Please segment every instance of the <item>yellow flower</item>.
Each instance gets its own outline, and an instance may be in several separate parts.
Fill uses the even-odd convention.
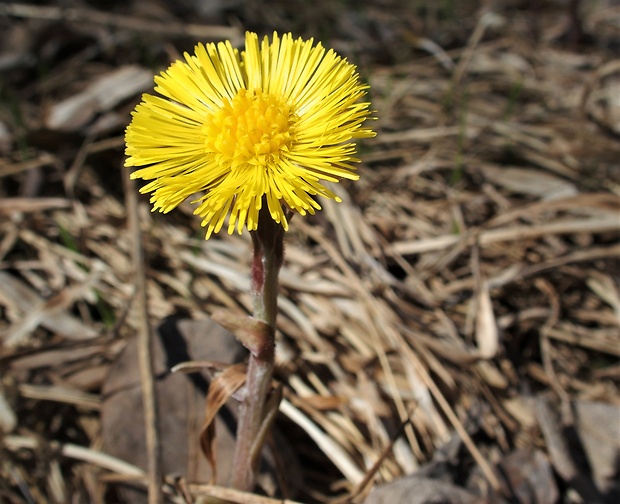
[[[266,36],[261,43],[255,33],[247,32],[244,51],[240,52],[228,42],[195,46],[195,55],[184,54],[185,61],[177,61],[155,78],[157,96],[145,94],[133,114],[133,119],[126,131],[126,167],[140,167],[131,177],[151,180],[140,192],[150,192],[154,211],[168,212],[190,196],[197,195],[195,212],[207,229],[206,238],[220,231],[229,214],[228,232],[257,229],[259,212],[264,200],[273,219],[287,229],[288,225],[283,205],[304,215],[322,207],[312,197],[318,195],[340,201],[321,181],[336,182],[343,178],[357,180],[354,139],[375,136],[373,132],[362,124],[370,116],[369,103],[358,101],[366,95],[367,86],[360,82],[355,66],[320,44],[314,45],[312,40],[294,39],[290,33],[280,37],[275,32],[271,43]]]

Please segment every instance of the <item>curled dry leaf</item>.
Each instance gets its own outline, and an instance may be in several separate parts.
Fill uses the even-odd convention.
[[[237,390],[245,383],[246,375],[246,366],[243,364],[237,364],[227,368],[215,378],[211,382],[205,402],[205,419],[199,435],[200,439],[200,443],[204,454],[212,469],[211,483],[214,484],[217,478],[217,473],[216,454],[214,450],[214,446],[216,433],[216,425],[214,421],[217,415],[221,409]]]

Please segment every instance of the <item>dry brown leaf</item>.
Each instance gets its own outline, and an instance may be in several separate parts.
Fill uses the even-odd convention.
[[[470,493],[464,489],[442,481],[425,478],[420,476],[413,475],[407,477],[398,479],[388,484],[377,486],[364,502],[364,504],[429,504],[437,502],[448,504],[472,504],[479,503],[479,498]]]
[[[553,400],[549,395],[539,395],[534,399],[535,405],[535,414],[543,434],[553,467],[563,480],[579,493],[585,502],[602,502],[601,496],[586,472],[579,468],[576,461],[565,433],[558,409],[554,407]]]
[[[110,110],[123,100],[148,89],[153,86],[153,75],[151,71],[135,65],[126,65],[99,77],[87,87],[84,91],[53,105],[46,119],[46,127],[52,130],[73,131],[80,129],[98,114]]]
[[[617,495],[620,490],[620,483],[617,478],[618,472],[618,460],[620,452],[620,407],[616,404],[609,404],[591,401],[576,401],[574,405],[576,428],[588,459],[594,480],[602,493],[612,495],[613,491]]]
[[[321,448],[323,451],[342,473],[353,485],[357,485],[363,480],[364,474],[342,447],[329,436],[324,433],[311,419],[290,403],[287,399],[283,399],[280,404],[280,412],[289,418],[308,434]]]
[[[547,456],[539,450],[517,450],[504,457],[499,464],[508,484],[505,490],[505,495],[513,495],[517,502],[521,504],[556,504],[560,496],[559,490],[555,480],[552,468]]]
[[[543,201],[559,199],[577,195],[578,191],[575,185],[571,182],[565,180],[556,175],[537,170],[513,167],[497,167],[489,165],[484,165],[481,169],[484,175],[495,184],[515,193],[529,195],[541,198]]]
[[[181,475],[193,481],[207,482],[210,477],[210,470],[200,448],[199,434],[203,421],[205,398],[209,385],[208,376],[200,372],[185,374],[169,372],[172,367],[183,362],[213,359],[222,362],[233,362],[240,351],[240,346],[232,334],[210,320],[184,320],[171,317],[160,324],[153,340],[153,352],[156,393],[162,445],[162,460],[165,474],[173,473]],[[102,439],[104,451],[142,468],[146,468],[147,464],[139,370],[137,364],[137,342],[133,337],[113,364],[102,391],[104,399],[101,414]],[[234,420],[219,414],[218,451],[220,460],[230,463],[234,444],[234,426],[230,425]],[[224,471],[220,471],[218,483],[226,483],[228,476]]]

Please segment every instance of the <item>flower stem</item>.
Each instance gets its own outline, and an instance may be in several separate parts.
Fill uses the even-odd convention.
[[[246,381],[245,395],[240,405],[237,435],[231,478],[231,486],[236,489],[250,491],[254,488],[256,472],[266,431],[263,427],[263,422],[268,415],[265,408],[269,394],[275,359],[275,328],[277,311],[278,275],[283,259],[283,228],[273,220],[267,209],[262,208],[259,215],[258,229],[252,233],[254,252],[251,275],[251,290],[253,298],[254,318],[266,324],[270,329],[256,335],[259,343],[253,346],[250,353]]]

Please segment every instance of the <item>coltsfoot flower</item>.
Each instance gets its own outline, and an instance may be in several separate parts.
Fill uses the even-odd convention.
[[[280,37],[274,32],[272,42],[266,36],[260,43],[257,34],[247,32],[244,51],[240,52],[228,42],[195,46],[195,54],[184,53],[184,61],[177,61],[155,78],[157,96],[145,94],[133,113],[133,118],[126,131],[126,167],[140,167],[131,176],[151,181],[140,190],[150,193],[154,211],[168,212],[194,194],[197,206],[194,213],[201,217],[207,238],[220,231],[228,215],[228,232],[257,229],[259,211],[265,200],[272,218],[287,230],[286,208],[305,215],[321,208],[313,196],[319,195],[339,201],[338,197],[320,182],[359,178],[356,172],[355,139],[375,136],[372,130],[362,125],[370,114],[368,102],[359,101],[366,96],[367,86],[360,82],[355,66],[313,40],[294,39],[290,33]]]

